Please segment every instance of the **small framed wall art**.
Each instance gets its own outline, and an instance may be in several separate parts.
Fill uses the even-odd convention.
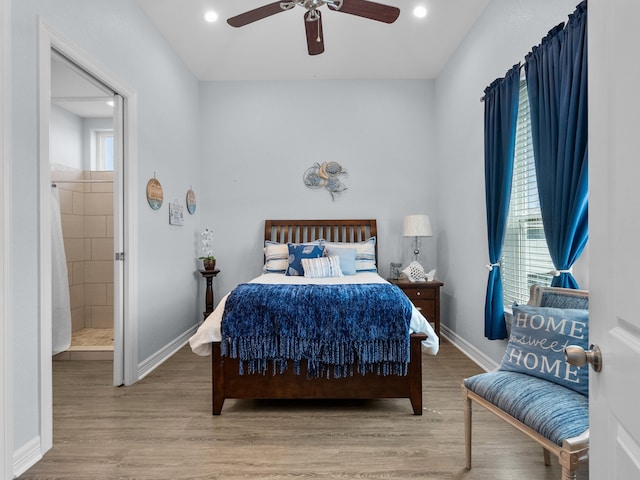
[[[196,209],[196,196],[193,190],[191,188],[187,191],[186,198],[186,204],[188,213],[192,215],[195,213]]]
[[[156,179],[154,174],[154,177],[149,180],[146,187],[146,194],[149,205],[153,210],[158,210],[162,206],[163,200],[163,191],[162,186],[158,180]]]
[[[183,206],[179,203],[177,199],[169,204],[169,223],[172,225],[182,226],[184,223],[184,219]]]

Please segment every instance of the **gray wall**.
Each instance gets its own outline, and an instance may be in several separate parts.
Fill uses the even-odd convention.
[[[222,272],[215,282],[216,299],[238,284],[259,274],[262,262],[261,239],[264,218],[378,218],[381,275],[388,275],[389,261],[409,262],[410,241],[401,237],[402,216],[412,213],[430,214],[435,236],[423,241],[424,267],[438,269],[438,278],[444,281],[442,324],[479,355],[498,362],[505,344],[483,339],[483,314],[487,259],[483,172],[483,105],[478,101],[485,87],[520,59],[554,26],[574,10],[576,0],[493,0],[437,80],[371,81],[214,82],[198,84],[131,0],[88,2],[84,0],[13,0],[13,18],[13,274],[15,450],[29,444],[39,433],[38,260],[38,204],[36,15],[139,93],[138,219],[139,251],[135,252],[139,265],[139,363],[150,357],[201,320],[203,280],[196,273],[200,228],[208,227],[214,230],[214,252]],[[338,161],[350,174],[344,179],[349,189],[333,202],[328,192],[308,190],[302,183],[303,172],[315,162]],[[168,226],[167,203],[175,198],[182,202],[190,185],[196,193],[198,204],[195,216],[185,215],[185,227]],[[165,206],[154,212],[146,204],[145,184],[155,174],[164,186]]]
[[[483,105],[480,101],[486,87],[497,77],[502,77],[511,66],[523,60],[533,45],[537,45],[552,27],[565,20],[579,2],[575,0],[493,0],[476,23],[436,81],[436,104],[438,149],[437,192],[439,203],[438,255],[439,276],[445,283],[443,291],[442,322],[462,340],[495,362],[500,362],[506,344],[502,341],[489,341],[484,338],[484,303],[488,273],[485,267],[488,261],[484,188]]]
[[[401,238],[402,220],[405,214],[425,213],[430,215],[434,230],[438,232],[433,81],[410,81],[209,82],[201,85],[201,138],[203,155],[202,176],[207,181],[199,197],[203,225],[214,230],[214,250],[221,273],[215,280],[216,301],[236,285],[259,275],[263,259],[262,244],[264,219],[271,218],[377,218],[379,231],[379,263],[382,276],[388,275],[390,261],[401,261],[407,264],[412,250],[409,240]],[[307,189],[302,180],[304,171],[315,163],[337,161],[349,174],[343,181],[349,188],[333,201],[328,191]],[[435,268],[436,237],[423,240],[423,262],[426,268]]]
[[[200,224],[199,215],[186,215],[184,227],[168,225],[168,202],[176,198],[183,202],[190,185],[197,192],[201,191],[199,177],[198,82],[167,46],[166,42],[132,1],[88,2],[84,0],[15,0],[12,4],[13,153],[13,246],[14,390],[14,448],[19,449],[36,439],[39,432],[39,339],[38,207],[39,189],[37,86],[37,16],[117,78],[137,92],[139,106],[138,153],[137,164],[139,188],[137,197],[139,252],[128,252],[137,257],[140,267],[138,279],[139,329],[139,362],[143,362],[192,327],[201,317],[202,308],[198,301],[201,279],[195,276],[197,240]],[[145,191],[146,181],[155,173],[164,186],[165,202],[161,210],[153,211],[147,206]]]
[[[52,105],[51,111],[50,130],[50,163],[62,165],[77,170],[81,170],[89,165],[84,164],[83,160],[85,151],[83,139],[83,123],[82,118],[57,106]]]

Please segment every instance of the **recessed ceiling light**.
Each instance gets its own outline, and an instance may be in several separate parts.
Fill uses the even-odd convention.
[[[426,17],[427,13],[427,11],[426,7],[422,6],[418,6],[413,10],[414,16],[416,16],[418,18],[422,18]]]
[[[204,18],[207,22],[211,23],[216,22],[218,18],[218,14],[214,11],[210,10],[212,11],[207,11],[204,16]]]

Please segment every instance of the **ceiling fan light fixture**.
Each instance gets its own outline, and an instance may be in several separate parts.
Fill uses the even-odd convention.
[[[321,7],[326,5],[331,10],[389,24],[394,23],[401,13],[399,8],[367,0],[283,0],[266,4],[227,19],[227,23],[233,27],[242,27],[252,23],[282,12],[293,9],[297,4],[306,10],[304,16],[305,30],[309,55],[317,55],[324,52],[324,46]]]
[[[339,10],[342,6],[344,0],[291,0],[289,1],[284,1],[280,2],[280,8],[285,11],[293,8],[298,5],[304,8],[310,12],[314,12],[320,7],[326,5],[330,6],[334,10]]]
[[[280,2],[280,8],[283,10],[289,10],[295,7],[299,2],[293,1],[282,1],[284,2]]]
[[[318,13],[314,8],[313,10],[309,10],[309,14],[306,18],[305,20],[308,22],[316,22],[320,18]]]

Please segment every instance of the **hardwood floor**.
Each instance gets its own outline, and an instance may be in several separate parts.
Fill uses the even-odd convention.
[[[187,346],[135,386],[112,388],[112,363],[104,361],[54,362],[54,446],[39,463],[20,476],[20,480],[69,479],[95,480],[104,479],[170,480],[190,479],[377,479],[556,480],[560,478],[560,469],[555,458],[551,467],[545,467],[541,448],[484,410],[474,408],[474,438],[473,467],[469,472],[464,469],[463,417],[460,384],[463,378],[482,371],[451,344],[444,341],[438,356],[424,355],[424,411],[422,416],[413,416],[409,400],[343,401],[226,401],[221,416],[211,416],[210,358],[195,356]],[[588,479],[588,465],[581,465],[579,480]]]

